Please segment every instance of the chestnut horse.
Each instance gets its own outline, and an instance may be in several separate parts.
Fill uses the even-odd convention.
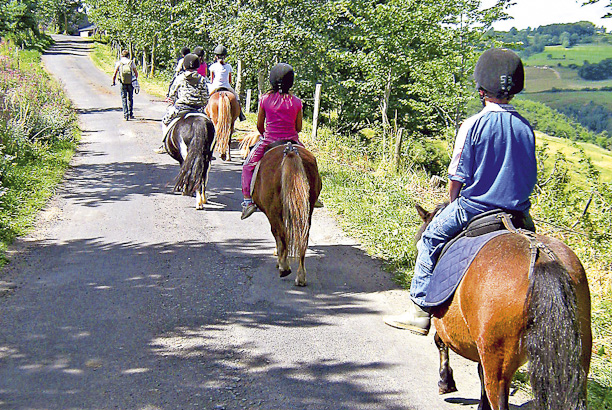
[[[196,209],[204,209],[204,204],[207,202],[205,192],[212,153],[212,145],[215,133],[214,126],[203,114],[198,115],[188,115],[178,120],[176,124],[165,139],[165,147],[170,156],[180,163],[181,168],[175,182],[174,190],[190,196],[196,194]]]
[[[561,241],[543,236],[518,231],[496,236],[483,246],[471,264],[452,298],[444,304],[432,310],[432,320],[437,332],[434,338],[440,354],[440,394],[456,391],[448,356],[449,347],[458,354],[477,363],[482,389],[479,410],[509,410],[508,398],[511,380],[517,369],[528,360],[536,410],[586,410],[586,384],[590,363],[592,342],[590,316],[590,293],[585,272],[577,256]],[[424,222],[421,233],[441,206],[432,214],[417,205],[417,210]]]
[[[270,148],[261,159],[259,168],[254,178],[252,189],[252,197],[254,202],[265,214],[269,221],[272,233],[275,239],[278,259],[278,267],[281,278],[288,275],[292,272],[287,257],[294,257],[299,258],[299,266],[294,285],[301,286],[306,286],[306,272],[304,264],[308,242],[313,208],[322,188],[322,184],[315,157],[303,147],[288,142]]]
[[[216,145],[215,149],[220,155],[222,160],[231,160],[230,147],[231,137],[234,131],[234,124],[240,113],[240,106],[238,101],[232,92],[219,90],[210,95],[209,101],[205,109],[206,113],[213,122],[216,132]]]

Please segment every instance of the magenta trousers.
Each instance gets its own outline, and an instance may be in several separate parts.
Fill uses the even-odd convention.
[[[267,146],[276,141],[272,140],[267,140],[262,137],[251,150],[243,165],[241,180],[243,198],[250,198],[251,196],[250,192],[252,179],[255,168],[263,156]],[[304,146],[299,141],[298,142],[299,146]]]

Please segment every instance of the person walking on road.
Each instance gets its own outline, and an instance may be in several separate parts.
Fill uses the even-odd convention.
[[[129,53],[126,49],[121,52],[121,58],[116,64],[111,86],[115,86],[117,77],[122,85],[121,90],[121,95],[123,108],[123,112],[125,120],[134,119],[133,112],[133,100],[134,88],[132,84],[133,80],[137,79],[138,73],[135,65],[133,61],[129,59]]]

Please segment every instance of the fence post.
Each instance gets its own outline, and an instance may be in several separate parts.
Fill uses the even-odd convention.
[[[246,102],[245,111],[246,113],[250,113],[251,101],[251,89],[247,89],[246,98]]]
[[[399,171],[400,165],[400,159],[402,143],[403,133],[403,128],[401,128],[397,131],[396,138],[396,142],[394,159],[396,171]]]
[[[312,139],[315,140],[317,136],[318,120],[320,105],[321,89],[322,85],[320,83],[316,84],[314,100],[313,120],[312,127]]]

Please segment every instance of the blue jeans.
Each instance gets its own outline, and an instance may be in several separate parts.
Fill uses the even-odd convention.
[[[123,109],[123,113],[125,118],[133,116],[133,93],[134,89],[132,84],[122,84],[121,89],[121,94]]]
[[[450,204],[434,217],[423,233],[421,238],[417,243],[417,247],[418,253],[415,266],[414,275],[411,283],[410,294],[412,301],[422,307],[427,307],[425,300],[426,292],[431,279],[433,269],[444,246],[451,239],[463,230],[471,220],[479,214],[467,210],[463,205],[460,197]]]

